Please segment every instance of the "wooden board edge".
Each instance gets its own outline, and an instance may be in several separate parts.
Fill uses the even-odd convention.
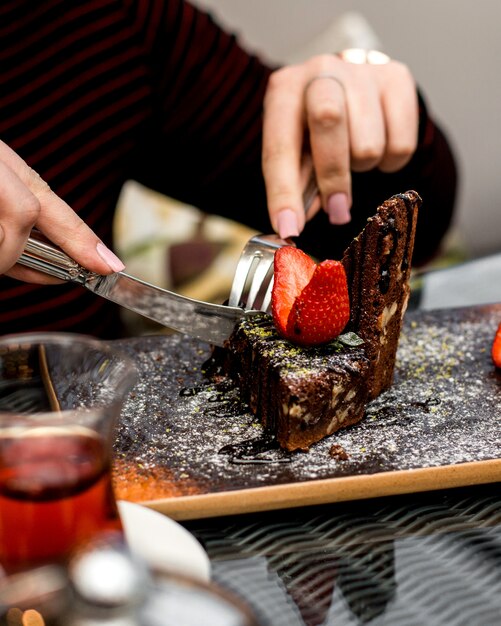
[[[137,502],[165,514],[175,520],[191,520],[323,504],[395,495],[399,495],[497,482],[501,480],[501,459],[483,460],[454,465],[393,471],[368,475],[360,475],[284,484],[238,490]]]

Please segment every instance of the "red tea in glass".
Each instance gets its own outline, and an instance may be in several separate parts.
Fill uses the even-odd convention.
[[[7,574],[50,562],[63,562],[76,550],[95,539],[101,541],[122,531],[111,482],[111,453],[115,422],[127,393],[135,379],[134,367],[127,358],[97,340],[70,334],[34,334],[30,335],[14,335],[0,339],[0,566]]]
[[[7,572],[34,566],[42,562],[64,560],[74,549],[99,536],[121,531],[121,525],[112,490],[106,445],[94,432],[81,428],[70,429],[42,428],[35,429],[28,434],[17,434],[6,430],[0,437],[0,562]]]

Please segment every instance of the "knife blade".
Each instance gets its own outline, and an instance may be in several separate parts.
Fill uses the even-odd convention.
[[[86,270],[62,251],[38,233],[33,232],[27,243],[18,263],[64,280],[79,284],[100,296],[178,332],[221,346],[230,335],[236,323],[245,317],[255,315],[257,311],[205,302],[186,297],[153,285],[122,272],[104,276]]]

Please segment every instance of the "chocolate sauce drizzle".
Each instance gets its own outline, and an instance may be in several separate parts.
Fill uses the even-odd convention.
[[[245,440],[236,443],[223,446],[217,453],[229,456],[229,461],[234,464],[255,464],[259,465],[275,463],[292,463],[292,454],[280,448],[279,444],[272,435],[265,435],[262,437]]]
[[[386,428],[393,423],[397,424],[401,424],[405,422],[412,421],[416,416],[412,413],[406,413],[406,408],[416,409],[425,414],[432,412],[433,408],[441,404],[440,398],[436,397],[430,397],[422,401],[412,401],[405,403],[398,401],[390,395],[386,396],[388,401],[379,405],[375,411],[374,406],[369,406],[365,414],[364,418],[376,418],[380,420],[379,427]],[[374,424],[373,428],[378,427]]]

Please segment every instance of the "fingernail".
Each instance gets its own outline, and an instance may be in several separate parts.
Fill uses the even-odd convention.
[[[299,228],[297,216],[293,210],[289,209],[284,209],[278,213],[277,220],[277,227],[279,236],[283,239],[294,237],[299,235]]]
[[[347,194],[343,193],[335,193],[330,196],[327,201],[327,205],[326,209],[329,217],[330,224],[340,225],[348,223],[351,221],[350,207]]]
[[[99,242],[96,247],[97,252],[103,261],[115,272],[121,271],[126,268],[123,263],[110,249],[106,247],[103,243]]]

